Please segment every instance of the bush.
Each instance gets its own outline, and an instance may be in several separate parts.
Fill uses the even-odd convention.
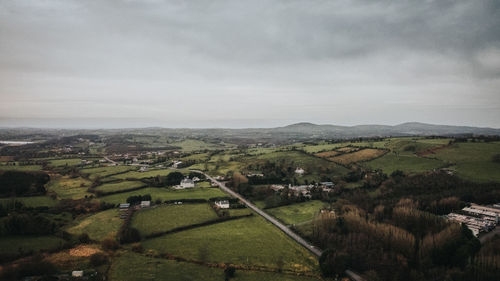
[[[91,240],[88,234],[87,233],[83,233],[79,235],[78,239],[80,243],[82,243],[86,244],[90,243]]]
[[[129,243],[138,242],[141,240],[141,236],[139,232],[136,228],[128,227],[127,227],[120,232],[119,239],[120,243],[123,244]]]
[[[7,266],[1,271],[0,276],[0,280],[21,280],[25,277],[30,276],[47,276],[56,273],[57,271],[56,267],[51,263],[47,261],[42,260],[42,256],[34,256],[31,260],[17,264],[17,266],[13,265]]]
[[[231,266],[227,266],[224,270],[224,272],[226,280],[227,280],[234,277],[236,269],[234,268],[236,267]]]
[[[119,244],[118,243],[115,239],[111,238],[106,238],[101,242],[101,246],[106,250],[111,250],[113,251],[118,249],[119,248]]]
[[[132,249],[131,247],[132,251],[133,251],[137,253],[143,253],[144,251],[144,250],[141,244],[139,243],[135,243],[132,245]]]
[[[103,265],[108,263],[108,259],[107,255],[106,255],[102,253],[94,253],[90,258],[90,264],[95,267]]]

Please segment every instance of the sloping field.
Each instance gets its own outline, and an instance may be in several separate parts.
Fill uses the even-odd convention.
[[[333,150],[334,151],[330,151],[322,152],[314,154],[314,155],[318,157],[325,158],[333,157],[341,153],[341,152]]]
[[[63,199],[80,199],[93,194],[87,192],[88,187],[90,187],[91,183],[89,180],[79,177],[75,178],[71,178],[68,176],[60,176],[52,179],[47,185],[47,190],[52,191],[56,193],[58,198]]]
[[[144,186],[146,186],[146,184],[142,182],[138,181],[122,181],[124,182],[111,183],[107,183],[96,187],[95,190],[107,193],[107,192],[124,191]]]
[[[325,203],[317,200],[310,201],[284,206],[274,208],[266,209],[266,212],[272,215],[288,225],[301,223],[312,220],[315,215],[319,213],[320,209],[328,205]]]
[[[363,166],[367,167],[374,170],[381,169],[384,173],[389,174],[396,170],[400,170],[404,172],[411,173],[415,173],[427,171],[442,167],[446,164],[444,162],[436,159],[430,159],[426,158],[418,157],[414,155],[397,155],[394,153],[390,152],[385,155],[379,158],[367,162],[363,162]]]
[[[442,160],[453,165],[457,173],[457,175],[470,180],[479,181],[496,181],[500,182],[500,163],[497,162],[493,162],[493,156],[499,154],[500,154],[500,142],[492,142],[490,143],[457,143],[444,149],[438,150],[435,154],[427,155],[428,158],[433,158]]]
[[[226,262],[240,264],[259,265],[273,267],[277,267],[279,263],[283,262],[285,268],[306,271],[317,270],[317,259],[305,249],[272,225],[259,216],[254,216],[247,218],[239,219],[188,230],[148,240],[142,243],[146,249],[153,249],[161,253],[168,253],[192,259],[200,259],[200,253],[204,253],[203,259],[213,262]]]
[[[373,149],[369,148],[370,149],[364,149],[350,153],[348,153],[334,157],[328,158],[330,160],[343,165],[349,164],[362,161],[366,161],[375,158],[379,157],[384,154],[386,153],[386,151],[377,149]]]
[[[145,172],[133,171],[116,175],[113,176],[114,179],[140,179],[159,176],[166,176],[169,174],[173,172],[181,172],[183,173],[187,171],[187,170],[162,169],[157,169],[155,170],[150,170]]]
[[[42,170],[42,166],[40,165],[0,165],[0,170],[5,171],[38,171]]]
[[[119,218],[119,209],[110,209],[95,214],[77,219],[72,225],[65,230],[71,234],[78,235],[83,233],[87,233],[91,239],[99,241],[102,240],[108,236],[116,234],[123,222],[123,220]]]
[[[179,227],[200,223],[217,218],[215,211],[206,203],[200,204],[165,205],[140,211],[134,214],[132,221],[132,226],[138,229],[143,236],[166,231]]]
[[[138,195],[142,195],[151,194],[153,202],[158,199],[163,201],[168,200],[193,199],[207,199],[215,197],[222,197],[227,195],[217,188],[197,188],[182,190],[175,190],[164,188],[155,188],[149,187],[138,190],[110,195],[101,197],[98,200],[109,203],[115,204],[124,203],[128,197]]]
[[[109,166],[107,167],[90,168],[82,169],[79,171],[84,174],[88,174],[90,179],[94,179],[98,177],[105,177],[116,174],[123,173],[127,171],[136,170],[137,168],[138,167],[128,166]]]
[[[109,273],[109,280],[114,281],[139,281],[162,280],[188,281],[195,280],[217,281],[224,280],[223,268],[215,268],[184,262],[179,262],[171,260],[153,258],[130,252],[121,251],[113,260]],[[319,280],[311,277],[297,276],[266,272],[236,270],[235,275],[231,280],[238,281],[304,281]]]

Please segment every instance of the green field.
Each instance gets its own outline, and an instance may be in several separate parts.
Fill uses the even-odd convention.
[[[492,161],[493,156],[500,153],[500,142],[493,142],[491,143],[456,143],[451,146],[441,150],[439,150],[434,154],[427,155],[426,157],[440,159],[454,166],[451,168],[456,170],[458,176],[468,179],[478,181],[496,181],[500,182],[500,163],[496,163]]]
[[[178,227],[191,225],[218,218],[215,212],[206,202],[201,204],[164,205],[136,212],[132,220],[132,226],[138,229],[143,236],[155,233],[171,230]]]
[[[200,259],[200,252],[207,254],[204,259],[214,262],[227,262],[237,264],[249,264],[275,267],[282,261],[285,268],[306,271],[312,271],[317,269],[317,260],[305,249],[258,215],[247,218],[239,219],[197,228],[159,237],[143,242],[143,246],[147,249],[151,249],[192,259]]]
[[[323,207],[327,206],[327,204],[318,200],[309,201],[275,208],[266,209],[266,212],[274,216],[286,224],[296,224],[301,223],[312,220],[319,211]]]
[[[144,172],[135,171],[131,171],[126,173],[115,175],[112,177],[115,179],[140,179],[159,176],[166,176],[171,173],[174,172],[179,172],[184,173],[188,171],[186,170],[162,169],[158,169],[156,170],[151,170]]]
[[[67,176],[62,177],[57,177],[51,180],[46,186],[48,191],[55,192],[58,198],[63,199],[80,199],[86,196],[91,196],[92,194],[87,191],[91,184],[89,180],[79,177],[75,178],[71,178]]]
[[[73,166],[80,165],[82,160],[79,158],[69,158],[65,159],[52,159],[48,160],[50,166],[58,167],[63,166]]]
[[[199,188],[180,190],[175,190],[164,188],[155,188],[149,187],[143,189],[100,197],[99,200],[103,202],[106,202],[115,204],[124,203],[128,197],[136,195],[142,195],[151,194],[153,202],[158,199],[163,201],[166,200],[194,199],[207,199],[215,197],[222,197],[227,195],[217,188]]]
[[[397,155],[392,152],[390,152],[385,155],[379,158],[375,159],[371,161],[365,162],[361,165],[374,170],[381,169],[384,173],[389,174],[396,170],[400,170],[409,173],[417,173],[427,171],[442,167],[446,164],[444,162],[436,159],[431,159],[420,157],[415,156],[417,155]]]
[[[224,280],[223,268],[213,268],[205,266],[183,262],[179,262],[170,260],[153,258],[130,252],[121,251],[118,256],[113,259],[109,274],[109,280],[114,281],[125,281],[174,280],[185,281],[198,280],[215,281]],[[311,277],[304,277],[274,273],[250,271],[236,270],[235,276],[230,280],[241,281],[298,281],[319,280]]]
[[[58,201],[48,196],[31,196],[29,197],[18,197],[4,198],[0,198],[0,204],[2,205],[11,204],[15,202],[16,201],[20,202],[26,207],[52,207],[57,205]]]
[[[17,254],[21,252],[25,253],[31,251],[37,252],[37,251],[54,249],[64,244],[66,242],[62,239],[54,236],[26,236],[18,235],[16,236],[0,236],[0,253]]]
[[[128,166],[105,166],[107,167],[89,168],[82,169],[79,171],[83,174],[88,174],[90,179],[94,179],[98,177],[106,177],[112,175],[123,173],[129,171],[136,170],[137,168],[138,167]]]
[[[190,152],[204,150],[224,149],[227,145],[225,145],[210,143],[199,140],[188,139],[180,142],[171,143],[170,145],[181,147],[181,150],[185,152]]]
[[[119,229],[123,223],[123,220],[119,218],[119,214],[120,210],[116,209],[110,209],[89,216],[85,216],[78,219],[73,222],[66,230],[68,232],[72,234],[77,235],[84,233],[87,233],[91,239],[99,241],[111,235],[114,235]]]
[[[110,192],[120,191],[124,191],[144,186],[146,186],[146,184],[142,182],[138,181],[121,181],[123,182],[111,183],[107,183],[96,187],[95,189],[96,191],[100,191],[105,193]]]

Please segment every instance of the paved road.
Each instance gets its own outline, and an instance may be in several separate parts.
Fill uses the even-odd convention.
[[[190,170],[204,175],[213,182],[217,184],[223,191],[238,199],[243,202],[246,206],[254,211],[270,222],[281,230],[286,234],[304,247],[312,253],[317,256],[321,256],[322,250],[314,246],[292,231],[288,227],[277,220],[263,211],[240,195],[232,190],[228,188],[222,183],[218,181],[201,171],[197,170]],[[357,274],[349,270],[346,270],[346,274],[352,279],[356,281],[366,281]]]

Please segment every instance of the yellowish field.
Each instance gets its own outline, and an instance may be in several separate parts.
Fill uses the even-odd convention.
[[[315,156],[323,158],[328,158],[333,157],[341,153],[337,151],[328,151],[326,152],[316,153]]]
[[[365,149],[350,153],[330,158],[328,159],[330,160],[340,164],[345,164],[343,165],[354,163],[356,162],[369,160],[383,155],[385,152],[384,150],[374,149],[368,148],[370,149]]]

